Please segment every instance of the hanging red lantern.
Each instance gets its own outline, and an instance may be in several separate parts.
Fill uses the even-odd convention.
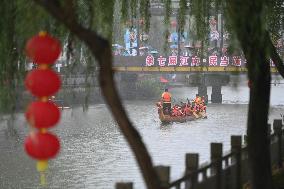
[[[39,129],[37,132],[31,132],[26,139],[24,144],[26,153],[33,158],[38,160],[37,163],[37,170],[39,171],[41,184],[45,185],[45,172],[48,167],[48,159],[55,157],[60,148],[59,140],[55,135],[48,133],[46,129],[55,125],[60,120],[60,113],[58,107],[52,102],[48,100],[48,96],[54,95],[59,89],[61,85],[61,81],[58,75],[51,68],[51,64],[53,64],[59,56],[61,51],[61,46],[58,40],[52,37],[45,32],[40,32],[39,35],[35,36],[28,41],[25,48],[27,56],[32,59],[33,62],[39,64],[37,69],[33,70],[27,74],[25,81],[25,87],[35,96],[39,97],[39,101],[33,102],[28,106],[25,116],[32,127]]]
[[[28,73],[25,80],[25,87],[34,95],[39,97],[46,96],[50,96],[56,93],[59,89],[61,85],[61,82],[59,76],[53,71],[49,69],[45,69],[43,70],[39,69],[35,69]]]
[[[52,37],[45,32],[40,32],[39,34],[31,38],[26,44],[25,50],[28,57],[34,62],[38,64],[52,64],[57,60],[59,56],[61,51],[61,47],[60,43],[57,39]]]
[[[25,141],[24,147],[25,145],[25,150],[29,156],[30,156],[35,159],[40,160],[46,160],[55,157],[59,151],[60,147],[60,144],[58,138],[54,135],[50,133],[46,132],[46,133],[35,132],[29,134]]]
[[[25,116],[29,123],[34,127],[39,129],[44,128],[48,128],[52,127],[56,124],[57,124],[60,118],[60,112],[57,106],[52,102],[47,102],[35,101],[37,102],[32,102],[28,107]]]

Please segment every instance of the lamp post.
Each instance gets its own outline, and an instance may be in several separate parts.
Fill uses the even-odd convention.
[[[178,45],[177,48],[178,46],[178,52],[177,54],[178,58],[179,61],[180,57],[180,26],[178,13],[176,19],[177,17],[177,27],[176,32],[177,30],[178,37],[177,41]]]

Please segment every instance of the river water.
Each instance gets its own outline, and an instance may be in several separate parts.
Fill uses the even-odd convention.
[[[55,159],[50,161],[50,165],[47,175],[47,185],[43,187],[39,185],[39,176],[35,169],[35,161],[31,160],[24,152],[22,145],[25,137],[29,131],[28,127],[22,114],[18,114],[14,123],[14,129],[8,129],[5,122],[0,122],[0,188],[6,189],[23,188],[63,188],[114,189],[115,182],[133,182],[136,189],[145,188],[142,178],[132,153],[109,112],[105,104],[99,104],[90,107],[87,112],[83,112],[81,108],[76,108],[63,111],[60,124],[53,130],[60,138],[62,147],[59,156]],[[184,171],[185,153],[199,153],[201,163],[209,160],[210,142],[222,142],[224,151],[228,151],[230,147],[230,135],[245,135],[246,127],[248,95],[248,90],[247,86],[233,87],[222,87],[223,104],[209,104],[207,109],[208,113],[208,119],[194,121],[183,123],[175,123],[168,125],[161,125],[155,105],[155,101],[128,101],[124,102],[131,120],[139,131],[153,159],[154,165],[171,165],[171,180],[176,179],[182,175]],[[284,112],[283,86],[272,86],[269,122],[272,123],[273,119],[281,119],[280,114]],[[170,89],[176,100],[183,100],[189,97],[194,97],[197,92],[197,88],[185,88]],[[211,90],[209,87],[208,94],[210,99]]]

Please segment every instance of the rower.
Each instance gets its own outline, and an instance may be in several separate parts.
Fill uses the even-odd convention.
[[[171,110],[171,94],[169,93],[167,87],[164,92],[163,92],[161,96],[161,100],[163,103],[163,108],[164,114],[170,114]]]

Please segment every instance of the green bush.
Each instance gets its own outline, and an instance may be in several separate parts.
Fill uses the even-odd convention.
[[[137,82],[136,87],[138,96],[137,96],[138,98],[147,99],[151,98],[149,99],[159,98],[159,95],[160,97],[162,91],[163,85],[161,85],[161,83],[153,79],[150,80],[141,80]]]

